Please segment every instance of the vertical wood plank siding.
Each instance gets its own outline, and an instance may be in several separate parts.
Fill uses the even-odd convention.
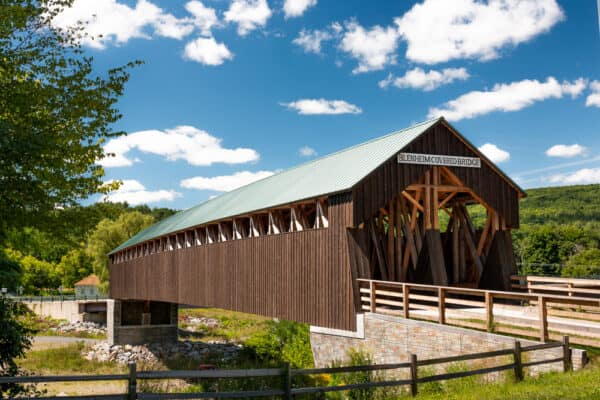
[[[425,165],[399,164],[395,155],[357,184],[353,189],[354,211],[354,225],[364,222],[390,201],[398,193],[410,184],[413,183],[431,167]],[[480,197],[505,218],[507,227],[512,228],[519,228],[519,200],[518,191],[482,160],[481,168],[447,167],[467,186],[474,190]],[[403,152],[474,157],[479,157],[443,124],[436,124],[401,151]]]
[[[351,194],[347,193],[329,197],[329,228],[236,240],[158,253],[110,266],[110,295],[116,299],[156,300],[191,305],[216,307],[304,322],[319,326],[355,330],[355,312],[348,252],[346,228],[352,225],[353,214]]]

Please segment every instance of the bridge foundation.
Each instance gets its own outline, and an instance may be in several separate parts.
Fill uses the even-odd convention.
[[[351,332],[315,327],[311,327],[311,344],[316,368],[329,367],[334,361],[345,362],[351,349],[362,351],[371,355],[373,363],[380,364],[408,362],[410,354],[416,354],[419,359],[430,359],[505,349],[514,347],[515,338],[496,334],[434,323],[372,313],[367,313],[358,316],[356,332]],[[529,361],[558,358],[562,356],[562,348],[555,348],[529,353],[525,353]],[[534,374],[551,371],[562,371],[563,366],[561,362],[530,367],[527,372]],[[581,369],[587,362],[586,351],[572,348],[573,369]],[[540,343],[525,339],[519,339],[523,347]],[[490,358],[488,362],[492,365],[499,365],[503,362],[499,359]]]
[[[107,300],[107,326],[108,340],[109,344],[129,344],[134,345],[158,342],[172,342],[177,341],[178,335],[178,305],[172,303],[149,301],[131,301]]]

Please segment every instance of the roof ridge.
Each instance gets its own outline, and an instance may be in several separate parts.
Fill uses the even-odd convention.
[[[227,194],[234,193],[250,185],[260,182],[275,178],[277,176],[286,172],[291,171],[334,156],[369,144],[383,140],[389,137],[426,124],[443,119],[443,117],[437,117],[423,121],[402,129],[396,130],[382,136],[372,138],[364,142],[356,144],[346,148],[341,149],[325,155],[305,162],[280,171],[269,176],[260,179],[239,187],[233,190],[226,192],[187,209],[180,211],[181,212],[194,209],[219,199]]]

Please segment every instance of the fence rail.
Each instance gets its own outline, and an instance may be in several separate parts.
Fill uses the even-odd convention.
[[[84,396],[44,397],[36,397],[36,399],[56,400],[65,399],[88,399],[125,400],[148,399],[174,399],[276,397],[290,400],[299,395],[387,387],[408,386],[410,392],[414,397],[418,392],[418,385],[422,383],[448,380],[509,370],[513,370],[516,382],[524,378],[524,368],[551,363],[561,363],[565,372],[572,369],[571,351],[569,345],[569,337],[565,336],[562,341],[524,347],[517,340],[513,348],[470,354],[432,359],[419,360],[416,355],[411,354],[408,362],[392,364],[366,365],[330,368],[291,369],[288,363],[284,368],[233,370],[169,371],[137,371],[137,364],[129,364],[129,374],[109,375],[36,376],[0,377],[0,384],[19,383],[27,384],[36,383],[87,381],[127,381],[127,393],[119,394],[107,394]],[[243,379],[255,377],[281,377],[281,386],[262,390],[233,391],[223,392],[153,393],[139,391],[137,383],[141,380],[195,379]],[[294,383],[293,377],[321,374],[330,374],[400,370],[408,370],[408,378],[400,379],[374,380],[365,382],[331,386],[300,387]],[[501,356],[512,357],[512,361],[494,366],[462,371],[423,376],[419,376],[419,367],[473,360],[487,359]],[[522,355],[526,352],[541,351],[554,348],[562,348],[562,357],[549,358],[529,362],[522,362]]]
[[[537,338],[543,342],[569,335],[573,343],[600,347],[600,297],[582,297],[547,294],[497,291],[455,287],[427,285],[362,279],[358,279],[361,296],[361,307],[363,311],[400,316],[407,318],[427,320],[492,332],[505,333]]]
[[[600,279],[563,278],[563,277],[527,276],[514,275],[510,277],[512,282],[511,287],[517,290],[524,291],[528,293],[551,294],[582,297],[600,298]]]

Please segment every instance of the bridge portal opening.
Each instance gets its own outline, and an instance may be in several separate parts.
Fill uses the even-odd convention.
[[[510,230],[503,217],[460,179],[448,168],[441,166],[431,166],[415,181],[407,186],[369,218],[354,228],[348,228],[350,259],[357,276],[377,280],[506,290],[510,288],[510,276],[515,270],[514,258]]]

